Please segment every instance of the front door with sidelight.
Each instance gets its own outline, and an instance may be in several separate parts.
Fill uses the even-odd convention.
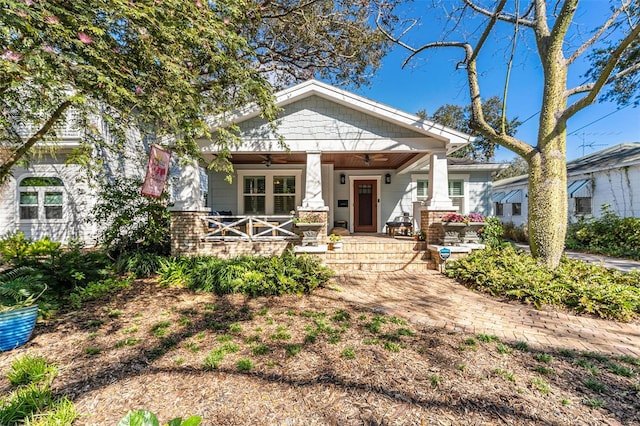
[[[354,232],[377,232],[377,180],[354,180]]]

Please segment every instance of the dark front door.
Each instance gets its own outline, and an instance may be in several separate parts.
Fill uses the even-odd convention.
[[[377,180],[356,180],[354,183],[354,232],[377,232]]]

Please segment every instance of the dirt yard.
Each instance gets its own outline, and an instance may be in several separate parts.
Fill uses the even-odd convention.
[[[200,415],[205,425],[481,425],[485,424],[550,425],[640,425],[640,360],[566,351],[549,353],[532,351],[523,344],[497,341],[493,336],[475,336],[418,327],[408,318],[387,317],[341,301],[339,292],[325,287],[312,295],[249,299],[241,296],[216,296],[158,287],[153,280],[137,281],[131,288],[109,298],[85,304],[79,311],[62,312],[48,324],[38,324],[34,338],[24,347],[0,354],[0,395],[11,391],[6,375],[12,360],[25,353],[40,354],[58,365],[60,373],[54,384],[55,391],[72,399],[81,415],[76,425],[114,425],[130,410],[151,409],[164,422],[177,416]]]

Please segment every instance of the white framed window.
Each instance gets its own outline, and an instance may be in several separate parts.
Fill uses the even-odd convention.
[[[301,170],[280,170],[276,169],[271,171],[238,170],[238,214],[253,215],[287,215],[298,206],[301,205]]]
[[[451,199],[454,206],[458,207],[458,213],[465,213],[465,201],[464,180],[460,179],[450,179],[448,183],[448,187],[449,197]]]
[[[502,203],[496,202],[495,205],[496,216],[503,216],[504,214],[504,204]]]
[[[416,180],[417,190],[417,200],[420,201],[426,200],[428,196],[428,179],[418,179]]]
[[[468,175],[451,175],[448,184],[448,194],[452,201],[453,205],[458,207],[458,213],[465,213],[466,199],[465,185],[468,179]],[[416,195],[415,200],[419,201],[423,201],[427,200],[429,183],[428,175],[412,175],[412,181],[416,190]]]
[[[30,176],[21,180],[18,186],[18,201],[19,217],[21,221],[58,221],[63,219],[64,211],[64,185],[62,179],[55,177],[42,177]]]
[[[512,202],[512,216],[520,216],[522,213],[522,204],[518,202],[514,202],[513,204]]]

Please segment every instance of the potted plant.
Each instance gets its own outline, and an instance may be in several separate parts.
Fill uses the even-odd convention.
[[[455,213],[450,213],[443,216],[441,220],[445,231],[444,244],[447,245],[454,245],[465,242],[479,242],[478,232],[485,223],[485,219],[480,213],[472,213],[468,215],[462,215]]]
[[[333,233],[329,235],[329,249],[332,250],[338,250],[338,251],[342,249],[343,244],[341,235],[337,235]]]
[[[26,343],[30,337],[34,328],[38,313],[37,299],[46,291],[47,286],[35,272],[34,268],[20,267],[0,273],[0,351],[5,351],[13,349]]]

